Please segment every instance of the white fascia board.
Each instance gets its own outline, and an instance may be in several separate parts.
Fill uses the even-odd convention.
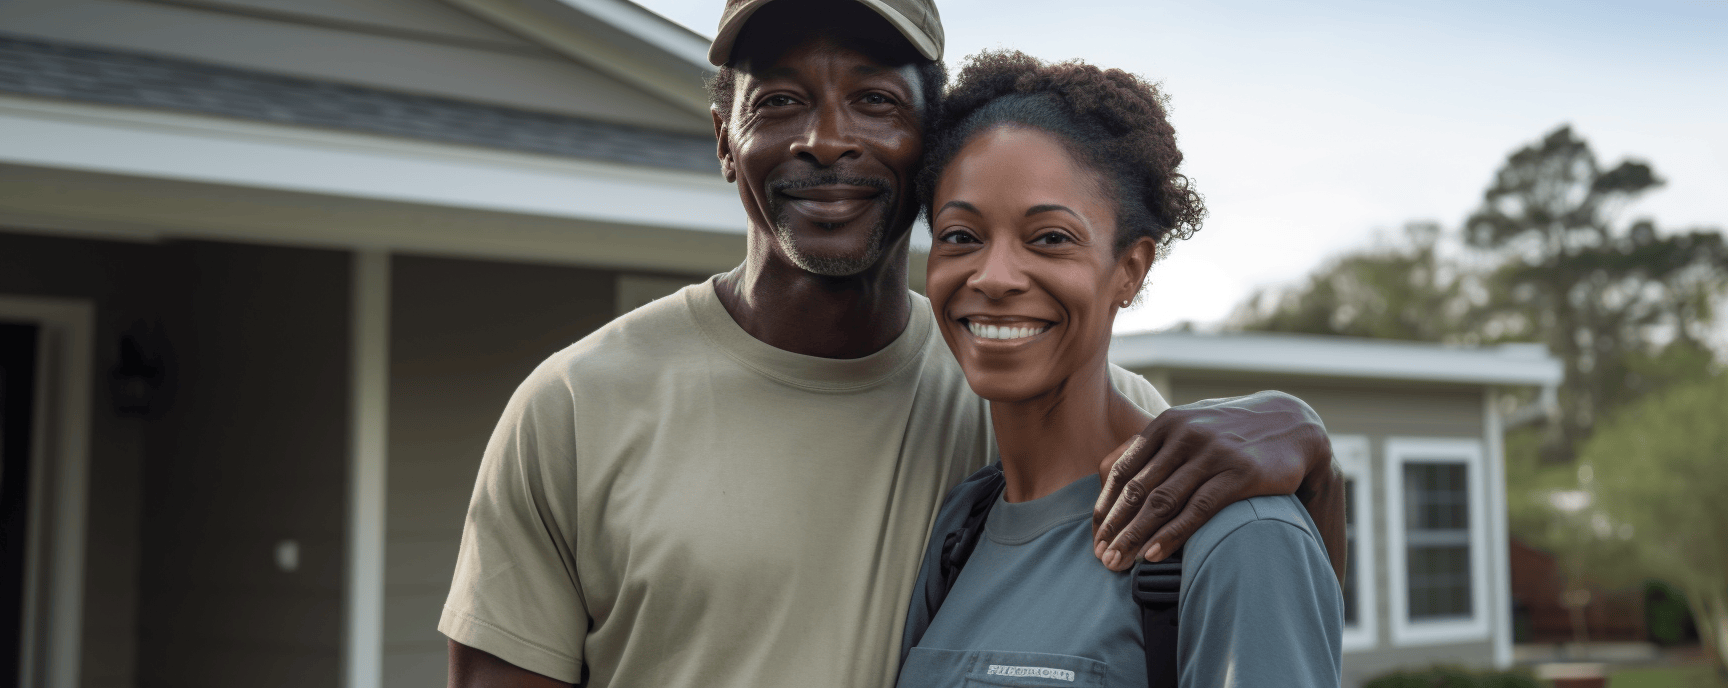
[[[747,223],[733,186],[718,176],[378,136],[175,113],[0,95],[0,163],[166,179],[490,211],[742,235]]]
[[[706,70],[712,69],[706,56],[711,40],[648,9],[628,0],[558,0],[561,2],[638,39],[656,46],[668,53]]]
[[[1146,333],[1115,336],[1109,356],[1112,362],[1130,369],[1157,368],[1209,370],[1369,379],[1426,381],[1473,384],[1551,386],[1559,383],[1563,374],[1562,364],[1539,345],[1517,344],[1488,348],[1461,348],[1433,344],[1339,337],[1252,333],[1202,334],[1188,333]]]

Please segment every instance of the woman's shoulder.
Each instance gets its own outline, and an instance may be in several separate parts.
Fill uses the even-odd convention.
[[[1323,552],[1324,548],[1314,524],[1298,499],[1291,494],[1248,498],[1226,506],[1192,536],[1183,549],[1185,575],[1203,565],[1218,551],[1237,552],[1263,548],[1270,542],[1280,542],[1285,547],[1306,548],[1311,545]]]

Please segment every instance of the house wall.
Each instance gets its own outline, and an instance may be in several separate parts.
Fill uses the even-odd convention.
[[[95,386],[91,425],[81,683],[86,686],[334,685],[339,662],[346,441],[348,259],[343,253],[198,242],[151,244],[16,235],[0,229],[0,294],[89,299],[96,305]],[[115,411],[107,377],[117,363],[120,336],[141,322],[154,335],[144,338],[168,362],[168,377],[150,417],[123,416]],[[300,568],[291,574],[275,569],[272,549],[284,538],[299,542]]]
[[[1446,664],[1487,666],[1494,660],[1491,641],[1397,646],[1391,640],[1388,561],[1384,551],[1385,535],[1393,524],[1386,517],[1386,494],[1376,487],[1385,483],[1385,441],[1390,437],[1456,438],[1481,440],[1486,432],[1482,393],[1479,387],[1413,384],[1347,383],[1310,379],[1274,379],[1153,369],[1147,373],[1174,406],[1210,398],[1238,396],[1263,389],[1279,389],[1305,400],[1320,414],[1330,434],[1366,436],[1370,452],[1368,484],[1375,486],[1368,515],[1374,522],[1376,559],[1371,570],[1375,578],[1375,636],[1374,647],[1344,653],[1344,687],[1354,686],[1393,669]],[[1497,548],[1490,537],[1489,556],[1505,556],[1502,540]],[[1491,621],[1497,624],[1503,611],[1487,605]],[[1492,600],[1493,590],[1480,591]]]
[[[106,389],[98,385],[90,420],[87,553],[82,649],[82,684],[90,688],[132,687],[137,650],[136,641],[140,520],[142,513],[141,485],[145,450],[145,421],[113,414]],[[88,299],[94,303],[96,315],[94,368],[99,383],[115,363],[117,337],[134,320],[154,317],[154,304],[148,293],[148,267],[160,259],[161,248],[149,245],[48,238],[10,233],[0,226],[0,295]]]
[[[423,257],[397,256],[393,261],[385,625],[385,685],[392,688],[443,684],[447,662],[446,639],[435,629],[452,577],[465,514],[484,446],[512,392],[538,363],[615,317],[617,271]]]
[[[150,278],[160,289],[162,329],[169,341],[170,394],[160,418],[149,423],[143,489],[137,684],[145,686],[281,686],[336,685],[340,676],[348,439],[350,255],[333,251],[192,242],[164,246],[165,259]],[[285,539],[298,543],[298,569],[289,573],[276,567],[275,548]]]
[[[9,0],[0,3],[0,25],[8,33],[69,43],[151,53],[268,72],[523,108],[698,134],[712,133],[711,120],[703,113],[669,103],[588,66],[516,36],[439,0]]]

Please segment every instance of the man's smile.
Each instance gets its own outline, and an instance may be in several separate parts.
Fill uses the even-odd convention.
[[[785,198],[785,207],[814,223],[825,224],[842,224],[858,218],[871,208],[882,194],[879,189],[866,186],[836,184],[807,187],[787,190],[780,192]]]

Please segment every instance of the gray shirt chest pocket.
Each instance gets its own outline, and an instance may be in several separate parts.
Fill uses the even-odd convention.
[[[950,650],[915,647],[911,651],[901,669],[897,688],[1102,688],[1106,685],[1107,663],[1087,658],[1069,655],[1023,652]]]

